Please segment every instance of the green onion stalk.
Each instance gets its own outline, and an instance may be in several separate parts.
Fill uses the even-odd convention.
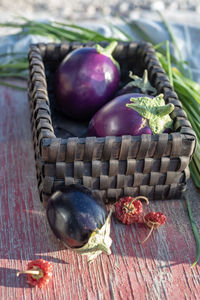
[[[191,267],[193,267],[198,263],[200,256],[200,237],[197,226],[193,217],[189,199],[186,193],[185,192],[184,196],[188,213],[188,214],[192,228],[192,229],[196,243],[196,258],[194,262],[192,263]]]

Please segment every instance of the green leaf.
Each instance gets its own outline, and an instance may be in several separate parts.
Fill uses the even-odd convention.
[[[197,226],[193,217],[190,205],[188,196],[186,194],[184,195],[185,199],[186,205],[188,212],[189,217],[193,232],[196,243],[196,258],[193,264],[192,265],[193,268],[198,262],[200,257],[200,237]]]
[[[166,54],[167,60],[168,74],[171,85],[173,86],[173,77],[172,73],[171,60],[170,54],[169,41],[166,41]]]

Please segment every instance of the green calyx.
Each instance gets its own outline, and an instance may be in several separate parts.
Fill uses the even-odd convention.
[[[151,85],[148,79],[148,72],[145,68],[142,78],[137,76],[132,73],[132,71],[129,72],[129,77],[134,80],[130,82],[126,85],[131,87],[132,86],[140,88],[141,92],[145,94],[151,92],[152,95],[156,95],[156,91],[157,92],[155,88],[151,86]]]
[[[173,121],[169,115],[174,109],[174,105],[170,103],[166,105],[163,97],[163,93],[153,98],[145,97],[132,98],[130,99],[131,103],[126,104],[126,106],[136,111],[143,117],[148,120],[149,124],[149,126],[151,129],[153,134],[161,134],[167,128],[172,128],[173,122]]]
[[[95,45],[95,47],[98,53],[106,56],[109,57],[116,66],[120,72],[120,66],[118,62],[113,58],[112,54],[118,44],[117,41],[113,41],[110,43],[104,48],[98,44]]]
[[[90,262],[93,261],[96,257],[102,253],[107,253],[105,254],[110,255],[111,253],[110,246],[111,248],[112,240],[110,234],[111,217],[113,210],[113,208],[111,208],[104,224],[100,229],[96,229],[91,235],[87,243],[83,247],[79,248],[76,248],[70,249],[78,253],[85,255],[87,255],[87,259],[89,263]]]

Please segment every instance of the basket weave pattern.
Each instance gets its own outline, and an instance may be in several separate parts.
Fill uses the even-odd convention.
[[[80,183],[96,192],[106,201],[114,201],[123,195],[143,195],[153,199],[166,199],[179,198],[184,190],[189,176],[189,170],[188,166],[196,144],[196,138],[181,104],[155,54],[153,47],[148,43],[125,43],[120,42],[114,52],[114,58],[120,63],[122,83],[126,83],[129,70],[134,70],[140,77],[147,68],[150,82],[157,90],[158,94],[163,92],[166,103],[174,103],[175,109],[171,115],[174,121],[174,131],[170,134],[131,136],[111,137],[99,138],[95,137],[77,136],[72,133],[57,132],[56,120],[60,122],[59,117],[54,117],[54,105],[53,82],[56,69],[64,57],[70,52],[80,47],[93,45],[93,43],[82,44],[78,43],[44,44],[31,45],[29,53],[29,82],[28,86],[30,103],[32,128],[38,183],[42,202],[46,201],[51,193],[61,186],[73,183]],[[107,43],[101,43],[104,47]]]

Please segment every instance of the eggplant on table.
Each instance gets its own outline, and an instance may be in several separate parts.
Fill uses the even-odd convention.
[[[112,209],[108,212],[103,200],[93,196],[91,191],[83,186],[75,184],[72,184],[56,192],[49,198],[46,211],[47,213],[47,218],[51,229],[57,238],[67,247],[78,253],[87,255],[89,262],[103,252],[107,254],[112,254],[110,249],[112,242],[110,235],[110,228]]]

